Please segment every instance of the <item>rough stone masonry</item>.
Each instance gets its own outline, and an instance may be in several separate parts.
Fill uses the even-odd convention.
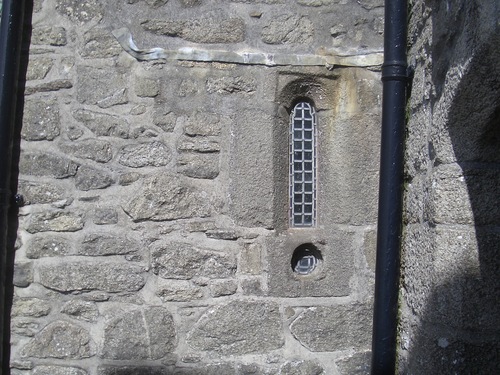
[[[284,374],[289,375],[368,374],[374,265],[381,89],[379,69],[383,27],[382,0],[126,0],[34,0],[17,186],[26,203],[20,210],[18,238],[16,245],[14,305],[12,309],[11,364],[13,375]],[[318,224],[313,228],[288,228],[288,127],[290,110],[297,100],[306,98],[314,104],[318,117]],[[223,52],[298,55],[349,60],[350,64],[315,66],[292,64],[270,66],[199,60],[194,55],[139,61],[124,50],[113,35],[113,30],[128,28],[138,48],[177,51],[188,48],[206,51],[213,57]],[[310,243],[322,254],[316,271],[305,276],[294,273],[291,263],[295,248]]]

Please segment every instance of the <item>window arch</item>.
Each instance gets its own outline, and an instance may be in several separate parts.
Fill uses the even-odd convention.
[[[315,110],[312,104],[305,101],[300,101],[294,107],[290,115],[289,136],[289,223],[290,227],[312,227],[316,225],[316,178],[317,180],[316,155],[317,123]]]

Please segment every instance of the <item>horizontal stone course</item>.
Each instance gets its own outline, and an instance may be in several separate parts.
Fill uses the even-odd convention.
[[[50,264],[46,264],[38,266],[38,275],[40,284],[48,288],[63,292],[85,292],[96,290],[110,292],[130,292],[139,290],[145,285],[144,268],[140,266],[123,263],[103,262],[96,263],[85,261],[73,261],[60,262],[54,265]]]

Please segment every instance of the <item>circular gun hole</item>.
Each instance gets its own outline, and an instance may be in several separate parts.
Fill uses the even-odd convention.
[[[308,275],[315,271],[318,267],[322,261],[322,257],[320,251],[311,243],[301,245],[295,249],[292,257],[291,264],[292,269],[296,274],[301,275]]]

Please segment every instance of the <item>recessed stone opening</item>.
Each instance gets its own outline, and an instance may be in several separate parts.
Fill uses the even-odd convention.
[[[291,268],[295,274],[304,276],[309,275],[316,271],[319,267],[323,259],[321,253],[317,248],[317,247],[310,243],[309,243],[298,246],[294,251],[291,261]]]

